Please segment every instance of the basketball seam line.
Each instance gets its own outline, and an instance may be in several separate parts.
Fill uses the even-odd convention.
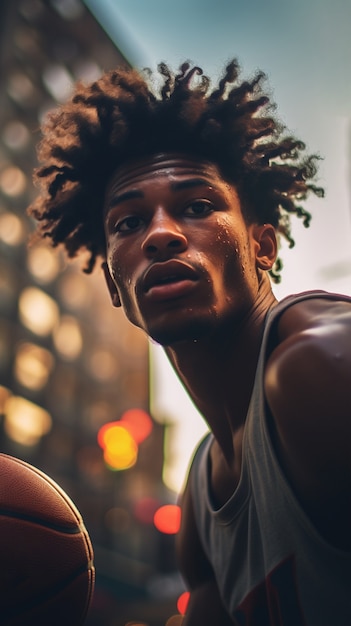
[[[79,534],[83,531],[78,525],[75,527],[67,527],[63,525],[53,523],[49,521],[45,521],[38,517],[29,515],[24,513],[14,511],[10,509],[0,508],[0,516],[10,517],[16,519],[31,522],[43,527],[61,532],[65,534]]]

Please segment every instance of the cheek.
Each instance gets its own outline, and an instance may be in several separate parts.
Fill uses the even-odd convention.
[[[107,260],[110,271],[113,279],[119,283],[123,278],[123,274],[126,270],[128,266],[128,255],[124,253],[122,246],[118,245],[110,241],[107,248]]]
[[[208,253],[219,272],[233,272],[237,273],[238,269],[244,261],[246,254],[246,240],[244,226],[240,223],[236,224],[232,224],[231,220],[221,217],[216,220],[216,230],[211,232],[211,243],[206,242],[206,246]]]
[[[135,287],[138,274],[140,270],[140,258],[130,246],[115,245],[109,245],[107,259],[109,270],[118,293],[123,307],[128,317],[129,311],[135,309]]]
[[[220,247],[221,251],[217,257],[218,261],[217,268],[223,275],[225,284],[231,288],[239,286],[239,283],[251,283],[257,279],[255,255],[250,239],[247,234],[246,229],[236,237],[230,237],[229,234],[218,236],[217,251]]]
[[[116,284],[118,286],[121,281],[122,273],[122,269],[117,255],[112,253],[109,251],[107,255],[107,262],[111,276],[112,276],[113,280]]]
[[[124,303],[126,295],[126,285],[128,281],[126,280],[125,275],[126,267],[124,263],[121,263],[121,258],[120,254],[110,248],[107,253],[107,262],[109,273],[111,277],[118,294],[123,306],[124,306]]]

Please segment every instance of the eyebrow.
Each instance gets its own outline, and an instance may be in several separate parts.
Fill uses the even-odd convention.
[[[195,178],[193,179],[189,179],[172,183],[171,184],[171,189],[176,191],[188,188],[199,186],[201,185],[212,186],[210,182],[208,180],[201,178]]]
[[[143,198],[145,194],[141,191],[137,189],[133,189],[122,193],[118,195],[113,196],[109,202],[108,207],[110,209],[122,203],[131,199],[139,198]]]
[[[143,198],[144,194],[141,190],[137,189],[132,189],[117,195],[113,196],[110,200],[108,208],[110,209],[117,206],[122,203],[131,199],[139,198]],[[182,181],[173,182],[170,184],[172,191],[177,191],[198,186],[203,185],[209,186],[211,184],[206,179],[198,178],[189,179]]]

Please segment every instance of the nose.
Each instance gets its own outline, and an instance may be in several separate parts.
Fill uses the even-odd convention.
[[[187,239],[176,220],[162,209],[158,209],[149,226],[144,240],[142,244],[142,248],[145,254],[149,257],[155,257],[167,258],[174,253],[183,252],[187,247]]]

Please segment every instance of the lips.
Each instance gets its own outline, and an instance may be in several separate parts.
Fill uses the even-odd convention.
[[[194,282],[198,280],[199,277],[197,272],[190,266],[182,261],[171,260],[160,263],[159,262],[152,265],[148,270],[144,276],[143,283],[143,290],[146,294],[155,288],[162,287],[166,289],[167,285],[174,285],[186,281],[190,281]]]

